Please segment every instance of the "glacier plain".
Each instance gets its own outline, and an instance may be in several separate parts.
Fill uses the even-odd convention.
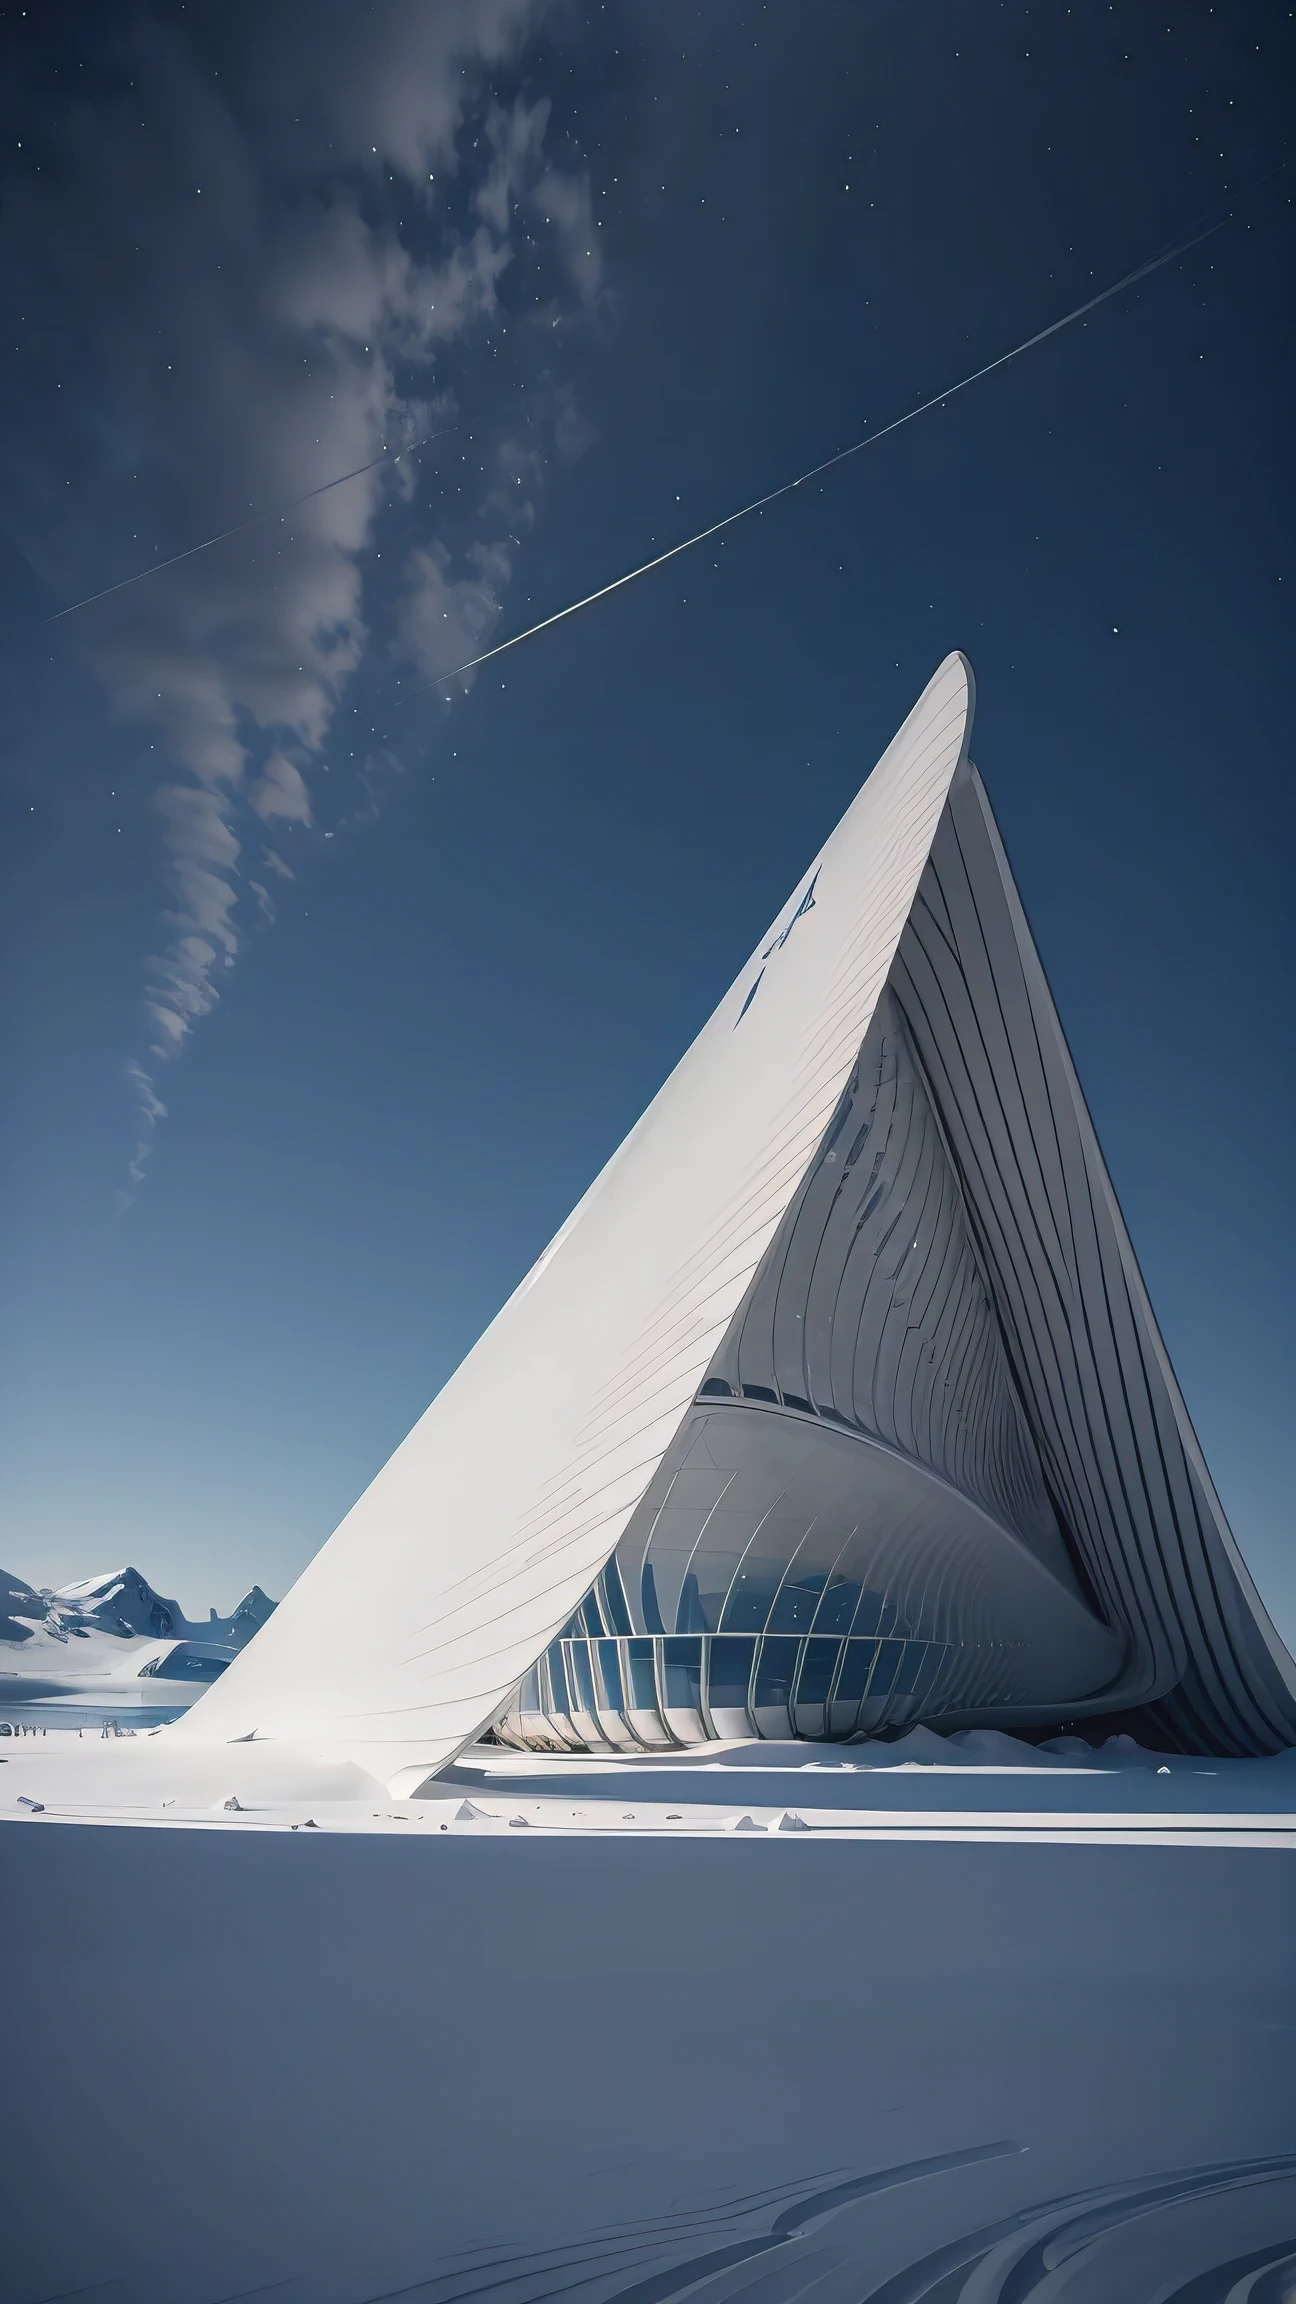
[[[1121,1742],[1040,1753],[1005,1736],[916,1733],[887,1746],[712,1746],[667,1760],[557,1759],[478,1746],[409,1799],[393,1800],[370,1778],[266,1744],[176,1752],[171,1738],[22,1740],[0,1767],[7,2139],[0,2170],[7,2299],[34,2304],[73,2294],[114,2304],[214,2304],[257,2294],[297,2304],[377,2304],[380,2298],[723,2304],[1210,2304],[1276,2304],[1296,2286],[1296,1762],[1173,1759]]]

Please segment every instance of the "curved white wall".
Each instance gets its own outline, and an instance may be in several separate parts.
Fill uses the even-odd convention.
[[[671,1439],[831,1119],[894,959],[967,738],[972,706],[971,672],[959,654],[945,660],[839,825],[687,1054],[534,1268],[251,1645],[171,1735],[212,1740],[274,1735],[352,1756],[385,1778],[440,1764],[489,1720],[583,1595],[616,1543]],[[404,1596],[401,1620],[372,1612],[375,1579]]]

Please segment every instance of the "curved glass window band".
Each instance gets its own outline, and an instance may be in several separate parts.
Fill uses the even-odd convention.
[[[951,1669],[957,1669],[957,1650],[947,1642],[897,1637],[846,1637],[828,1634],[681,1634],[591,1638],[584,1633],[556,1640],[526,1680],[504,1725],[510,1742],[534,1742],[544,1716],[570,1742],[580,1747],[599,1716],[618,1715],[631,1738],[650,1748],[700,1740],[690,1721],[699,1722],[702,1738],[739,1734],[839,1741],[854,1734],[902,1726],[949,1683]]]

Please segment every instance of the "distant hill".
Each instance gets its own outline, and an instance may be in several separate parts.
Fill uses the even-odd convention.
[[[252,1587],[228,1617],[220,1617],[213,1607],[206,1619],[188,1620],[178,1602],[158,1594],[136,1568],[129,1566],[53,1588],[35,1589],[20,1576],[0,1571],[0,1640],[20,1649],[35,1641],[43,1651],[47,1641],[67,1650],[96,1636],[120,1641],[173,1639],[237,1649],[247,1644],[277,1605],[257,1586]]]

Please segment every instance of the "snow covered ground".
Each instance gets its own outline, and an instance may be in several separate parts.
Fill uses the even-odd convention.
[[[6,1951],[1,1997],[7,2100],[0,2206],[13,2304],[79,2291],[110,2304],[205,2304],[256,2293],[298,2304],[373,2304],[378,2297],[707,2304],[917,2304],[1275,2304],[1296,2286],[1296,1761],[1170,1761],[1127,1744],[1039,1755],[1009,1738],[917,1734],[889,1747],[732,1746],[665,1760],[560,1760],[478,1747],[415,1799],[391,1800],[369,1778],[264,1744],[177,1753],[166,1734],[118,1743],[23,1739],[0,1765]]]
[[[311,1829],[370,1835],[412,1825],[425,1832],[535,1831],[568,1838],[806,1831],[855,1839],[938,1836],[1256,1846],[1296,1852],[1296,1754],[1265,1761],[1221,1762],[1147,1752],[1123,1736],[1094,1749],[1075,1737],[1040,1750],[1003,1733],[976,1730],[946,1738],[921,1727],[894,1742],[836,1746],[765,1742],[713,1744],[665,1756],[551,1756],[482,1745],[400,1799],[354,1764],[319,1759],[273,1740],[217,1747],[147,1735],[128,1741],[23,1741],[9,1748],[0,1782],[0,1820],[213,1828],[227,1832]]]

